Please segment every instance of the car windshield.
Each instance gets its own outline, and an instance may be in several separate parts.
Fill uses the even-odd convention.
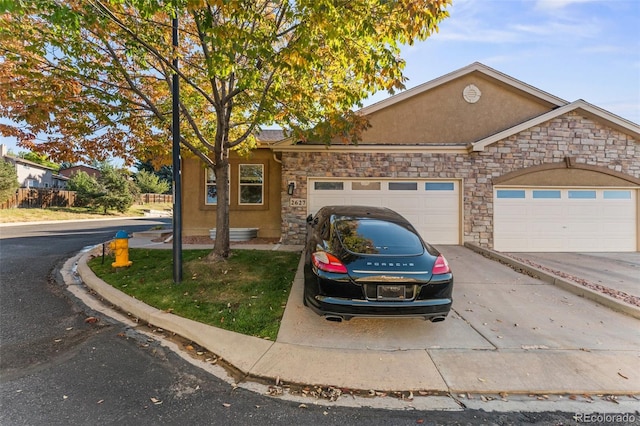
[[[342,219],[335,222],[335,228],[338,237],[346,249],[354,253],[363,254],[398,255],[420,255],[423,251],[423,246],[418,236],[407,228],[395,223],[381,220],[371,219]]]

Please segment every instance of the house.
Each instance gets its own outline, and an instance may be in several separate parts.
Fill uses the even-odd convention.
[[[55,169],[18,157],[9,155],[5,144],[0,144],[0,157],[5,161],[9,162],[15,166],[19,184],[21,188],[29,188],[33,189],[44,188],[56,188],[60,189],[65,188],[68,178],[57,173]]]
[[[267,140],[248,158],[231,158],[231,184],[230,227],[259,227],[258,236],[278,239],[285,244],[302,244],[305,239],[307,215],[328,204],[357,204],[387,206],[402,214],[413,223],[425,240],[435,244],[460,244],[471,242],[501,251],[640,251],[640,126],[584,101],[568,102],[479,63],[475,63],[360,110],[372,124],[358,145],[304,143],[289,139]],[[186,160],[183,169],[184,235],[206,235],[215,225],[215,197],[215,180],[197,160]]]
[[[84,165],[74,165],[60,170],[60,175],[70,178],[75,174],[82,171],[86,173],[90,176],[97,179],[101,176],[101,172],[98,168],[90,166]]]

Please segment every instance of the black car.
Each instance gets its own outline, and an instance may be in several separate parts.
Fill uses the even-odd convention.
[[[434,247],[424,242],[410,223],[398,213],[386,208],[362,206],[327,206],[307,218],[308,228],[304,270],[304,304],[327,319],[336,321],[347,320],[353,317],[420,317],[435,322],[444,321],[452,305],[453,276],[446,260]]]

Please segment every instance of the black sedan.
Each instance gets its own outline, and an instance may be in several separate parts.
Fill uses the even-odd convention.
[[[304,270],[304,304],[329,320],[338,321],[359,317],[419,317],[435,322],[443,321],[451,309],[452,302],[453,275],[446,260],[435,248],[424,242],[410,223],[400,215],[390,209],[364,206],[327,206],[307,218],[308,228]]]

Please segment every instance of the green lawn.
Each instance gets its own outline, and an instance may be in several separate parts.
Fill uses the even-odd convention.
[[[60,207],[36,208],[16,208],[0,210],[0,223],[32,222],[37,221],[62,220],[97,219],[104,219],[105,217],[132,216],[143,216],[145,210],[171,210],[173,204],[169,203],[155,203],[153,204],[146,204],[134,205],[124,213],[120,213],[114,210],[110,210],[106,215],[101,212],[87,208],[73,207],[66,208]]]
[[[183,283],[173,284],[172,250],[130,249],[129,257],[134,265],[125,269],[115,270],[110,266],[114,259],[108,256],[102,264],[102,257],[94,258],[88,263],[92,270],[104,281],[151,306],[203,323],[243,334],[275,340],[299,261],[299,253],[255,250],[235,250],[227,261],[212,263],[205,259],[210,250],[183,250]]]

